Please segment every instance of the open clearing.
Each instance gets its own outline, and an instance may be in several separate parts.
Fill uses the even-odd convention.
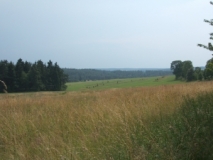
[[[156,86],[174,84],[183,83],[185,82],[177,81],[176,81],[174,76],[159,76],[157,77],[140,78],[122,79],[104,80],[95,81],[77,82],[73,82],[67,83],[68,89],[67,87],[67,91],[81,91],[98,90],[102,90],[116,88],[130,88],[137,87],[152,86]]]

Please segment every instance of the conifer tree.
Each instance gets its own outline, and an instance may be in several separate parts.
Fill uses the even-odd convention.
[[[7,60],[1,61],[0,62],[0,80],[6,84],[7,84],[7,90],[10,92],[14,92],[35,91],[57,91],[64,90],[66,89],[66,85],[65,85],[68,79],[67,77],[57,63],[53,65],[52,61],[49,61],[47,65],[45,64],[40,60],[32,64],[29,62],[25,61],[24,63],[22,59],[19,59],[15,65],[11,62],[5,61]],[[2,82],[0,85],[0,90],[4,90],[4,86]]]

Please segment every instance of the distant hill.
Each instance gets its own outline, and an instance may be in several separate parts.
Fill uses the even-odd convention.
[[[172,71],[170,69],[166,68],[158,69],[160,68],[110,68],[82,69],[70,69],[64,68],[64,73],[68,75],[68,81],[71,82],[85,81],[92,80],[101,80],[116,79],[131,78],[150,77],[157,76],[161,76],[172,75]]]
[[[165,71],[170,71],[170,68],[93,68],[97,70],[112,71],[148,71],[152,70],[156,71],[160,70]]]
[[[92,68],[96,70],[113,71],[171,71],[171,69],[169,68]],[[203,70],[206,68],[203,66],[199,67]]]

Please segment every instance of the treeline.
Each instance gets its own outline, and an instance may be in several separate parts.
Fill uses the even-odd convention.
[[[35,63],[31,63],[26,61],[25,62],[21,59],[19,59],[15,65],[13,62],[9,62],[6,60],[1,60],[0,63],[0,80],[4,81],[7,86],[7,91],[10,92],[16,92],[37,91],[56,91],[65,90],[66,88],[65,82],[66,83],[68,78],[67,76],[57,63],[52,64],[52,61],[50,61],[46,64],[39,60]],[[0,83],[1,87],[1,92],[4,88]]]
[[[85,81],[92,80],[102,80],[113,79],[132,78],[146,77],[157,76],[161,76],[172,75],[172,72],[169,70],[157,70],[139,71],[121,71],[119,70],[115,71],[111,71],[92,69],[63,69],[65,74],[69,75],[68,76],[68,81],[71,82]]]
[[[203,71],[201,67],[193,67],[193,65],[191,61],[189,60],[185,61],[177,60],[172,62],[171,65],[171,70],[173,71],[173,75],[174,73],[176,79],[179,79],[188,81],[192,81],[199,80],[201,81],[205,79],[211,79],[213,76],[213,68],[209,69],[209,66],[213,65],[213,59],[212,59],[208,61],[206,66],[204,70]]]

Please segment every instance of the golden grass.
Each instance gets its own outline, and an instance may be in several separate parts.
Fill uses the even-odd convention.
[[[112,154],[116,154],[122,159],[125,150],[129,159],[145,159],[146,153],[142,146],[136,148],[134,140],[138,127],[146,128],[146,126],[153,119],[169,115],[183,102],[183,95],[195,96],[201,92],[213,91],[213,82],[195,82],[190,83],[167,86],[147,87],[128,89],[114,89],[102,91],[88,92],[55,92],[47,93],[43,92],[23,94],[14,94],[0,95],[0,156],[3,159],[68,159],[112,159]],[[153,135],[144,133],[144,138],[148,137],[151,141]]]

